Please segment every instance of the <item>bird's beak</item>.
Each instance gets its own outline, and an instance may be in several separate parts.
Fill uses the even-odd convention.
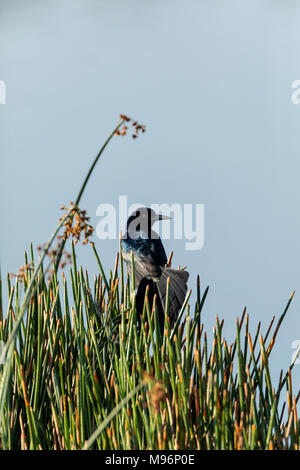
[[[157,221],[158,220],[164,220],[171,219],[171,217],[163,215],[158,215]]]

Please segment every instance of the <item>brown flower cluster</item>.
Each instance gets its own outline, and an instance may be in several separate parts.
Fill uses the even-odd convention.
[[[94,229],[89,223],[90,218],[87,217],[87,213],[85,210],[81,210],[75,206],[70,215],[63,224],[65,228],[64,233],[61,237],[64,240],[71,238],[73,239],[75,244],[80,240],[82,233],[84,237],[82,242],[85,246],[89,242],[89,238],[93,235]],[[69,210],[65,206],[61,206],[61,210]],[[69,205],[73,205],[72,201]]]
[[[71,254],[65,250],[63,250],[62,254],[62,258],[59,266],[63,269],[67,264],[71,264],[72,262],[71,258],[72,258]],[[58,241],[56,247],[47,253],[48,258],[52,258],[53,262],[55,262],[57,253],[59,252],[61,246],[61,242],[58,240],[61,240],[62,236],[57,236]],[[37,249],[39,251],[45,249],[45,245],[43,246],[38,246]],[[53,270],[49,270],[50,274],[54,272]]]
[[[10,273],[10,278],[16,277],[19,282],[20,280],[20,282],[26,278],[26,271],[33,271],[33,267],[32,263],[28,263],[20,268],[16,274],[12,273]]]
[[[47,256],[52,259],[55,264],[58,253],[61,258],[59,266],[63,269],[67,264],[72,264],[72,257],[70,253],[65,250],[60,253],[62,246],[62,241],[60,240],[65,240],[69,238],[72,238],[75,244],[80,240],[82,233],[84,238],[82,242],[85,246],[89,242],[89,238],[92,236],[94,229],[89,223],[89,219],[85,210],[81,210],[70,201],[70,205],[74,207],[66,219],[63,224],[64,228],[63,234],[57,236],[57,243],[56,247],[47,253]],[[45,250],[45,245],[36,247],[38,251]],[[70,211],[64,204],[61,208],[61,210]],[[50,275],[55,271],[49,270]],[[63,217],[58,220],[62,221]]]
[[[140,130],[143,134],[146,130],[146,126],[144,125],[139,124],[137,121],[134,121],[126,115],[120,114],[120,119],[123,121],[128,122],[132,121],[133,132],[132,135],[133,138],[137,138]],[[128,128],[126,125],[124,125],[121,130],[117,130],[115,134],[115,135],[119,136],[118,135],[124,136],[127,134]]]

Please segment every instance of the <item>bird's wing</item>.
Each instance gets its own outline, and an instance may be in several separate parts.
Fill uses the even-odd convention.
[[[142,241],[145,242],[141,244],[139,251],[135,252],[134,260],[135,264],[135,268],[136,286],[140,280],[145,277],[155,280],[159,279],[161,274],[160,254],[157,248],[157,240],[155,240],[155,244],[153,241],[147,239]]]
[[[143,277],[150,278],[157,281],[161,276],[162,268],[167,263],[167,258],[160,238],[152,240],[139,238],[133,241],[129,239],[122,240],[123,256],[127,263],[131,263],[131,250],[133,251],[134,257],[136,287]]]

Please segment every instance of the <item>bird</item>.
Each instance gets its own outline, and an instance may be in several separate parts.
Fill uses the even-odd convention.
[[[157,221],[161,221],[166,219],[170,219],[170,217],[158,214],[154,210],[147,207],[140,207],[133,212],[129,217],[127,221],[125,234],[121,239],[122,256],[127,265],[127,269],[131,271],[132,254],[133,254],[135,278],[136,296],[136,312],[139,319],[143,311],[144,301],[146,288],[148,287],[148,300],[149,298],[150,307],[156,294],[156,305],[158,310],[160,331],[163,332],[164,328],[165,306],[167,290],[167,281],[170,277],[169,296],[169,307],[168,311],[171,328],[173,326],[186,296],[187,286],[187,281],[190,274],[186,271],[172,269],[166,265],[168,261],[164,247],[159,236],[152,228],[153,224]]]

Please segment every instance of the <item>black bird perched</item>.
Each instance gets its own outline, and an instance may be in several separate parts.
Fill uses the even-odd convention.
[[[154,295],[156,294],[156,304],[158,308],[160,325],[161,331],[163,331],[167,280],[170,276],[169,300],[169,310],[170,324],[173,325],[185,298],[189,273],[185,271],[175,270],[166,266],[167,262],[167,257],[161,240],[158,234],[152,230],[152,225],[157,221],[169,219],[169,217],[156,214],[155,211],[149,208],[141,207],[132,213],[127,222],[127,230],[121,241],[123,257],[129,268],[131,265],[131,252],[133,252],[134,260],[136,288],[137,286],[136,303],[138,317],[142,314],[146,287],[149,286],[148,297],[151,306]]]

